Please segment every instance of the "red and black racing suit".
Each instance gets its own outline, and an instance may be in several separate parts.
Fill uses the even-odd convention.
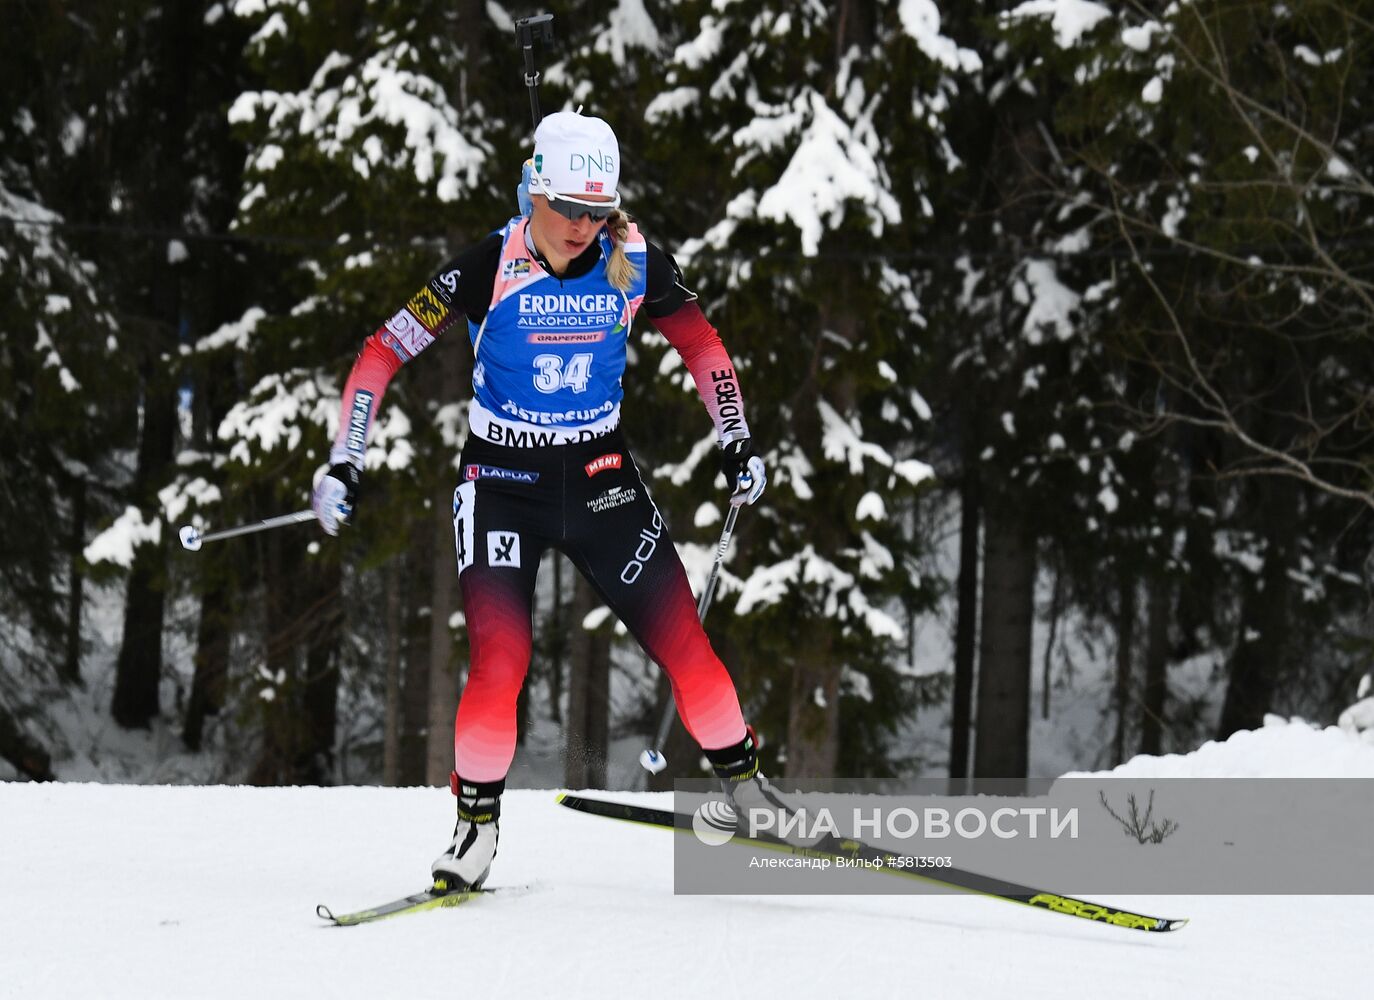
[[[667,675],[685,727],[705,751],[739,745],[746,731],[734,685],[699,623],[689,583],[666,526],[618,427],[589,440],[524,447],[492,442],[470,432],[462,452],[463,480],[454,494],[454,523],[460,585],[471,650],[470,668],[455,719],[455,770],[463,783],[501,788],[516,746],[516,707],[531,655],[531,602],[540,558],[549,547],[562,551]],[[456,325],[460,314],[479,327],[488,313],[503,246],[503,234],[495,233],[447,263],[399,317],[404,325],[420,319],[428,335],[400,347],[386,325],[367,339],[346,384],[336,459],[352,434],[356,454],[391,376],[407,361]],[[733,366],[717,334],[683,284],[675,263],[659,247],[647,242],[644,310],[685,361],[723,438],[744,427]],[[596,241],[564,271],[567,282],[606,264]],[[415,304],[439,293],[448,307],[438,319]],[[368,400],[362,421],[351,420],[356,397]],[[529,442],[499,429],[487,436]],[[532,264],[553,271],[531,247]],[[722,421],[722,398],[732,418]]]

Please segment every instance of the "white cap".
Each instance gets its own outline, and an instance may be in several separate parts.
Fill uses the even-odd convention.
[[[617,190],[620,166],[618,141],[612,129],[604,120],[570,111],[560,111],[545,116],[535,131],[534,167],[529,186],[530,193],[556,197],[563,200],[580,201],[588,196],[611,199],[614,204],[620,203]]]

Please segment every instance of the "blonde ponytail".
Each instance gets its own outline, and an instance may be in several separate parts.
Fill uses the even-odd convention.
[[[607,218],[606,225],[613,244],[613,250],[607,265],[607,279],[611,285],[622,292],[627,292],[638,277],[638,267],[629,259],[625,249],[625,244],[629,237],[629,229],[630,217],[620,209],[614,209]]]

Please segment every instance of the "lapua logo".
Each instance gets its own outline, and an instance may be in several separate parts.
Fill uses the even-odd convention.
[[[535,483],[539,478],[539,473],[531,471],[509,469],[501,467],[479,464],[467,464],[464,470],[464,479],[469,482],[481,479],[494,479],[531,484]]]
[[[611,469],[622,469],[623,459],[621,453],[610,453],[598,457],[585,465],[585,472],[588,477],[592,477],[601,472]]]

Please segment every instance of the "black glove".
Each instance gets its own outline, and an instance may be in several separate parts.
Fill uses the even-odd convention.
[[[349,463],[339,463],[332,466],[315,487],[312,498],[312,507],[323,529],[330,535],[337,535],[340,527],[349,520],[360,488],[361,471]]]
[[[730,499],[731,506],[738,506],[745,503],[753,504],[762,494],[767,483],[765,467],[762,458],[754,454],[751,439],[746,437],[727,442],[722,446],[720,455],[721,467],[728,486],[732,491]]]

